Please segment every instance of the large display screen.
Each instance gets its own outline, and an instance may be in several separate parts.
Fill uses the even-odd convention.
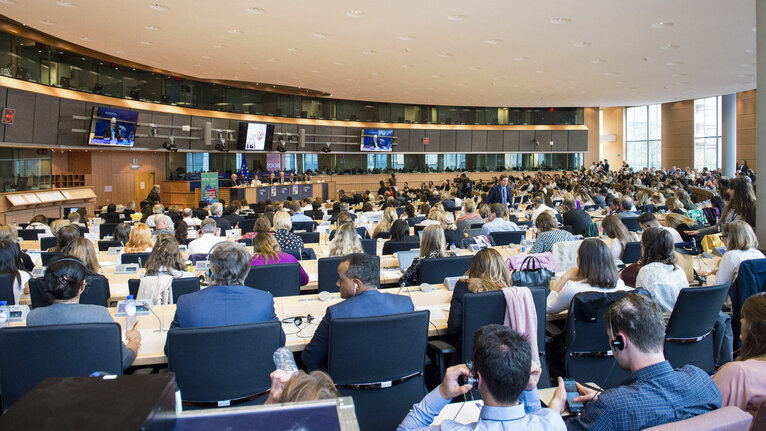
[[[89,138],[89,144],[94,145],[116,146],[133,147],[134,141],[136,124],[138,117],[138,113],[134,112],[102,107],[94,107]]]
[[[238,133],[237,146],[239,150],[250,151],[258,151],[271,150],[274,130],[274,125],[263,123],[257,123],[241,122],[239,128]]]
[[[393,130],[389,129],[388,130],[370,129],[364,129],[362,132],[362,140],[361,151],[392,151],[392,146]]]

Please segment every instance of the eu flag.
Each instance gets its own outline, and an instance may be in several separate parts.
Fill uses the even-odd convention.
[[[245,157],[243,155],[242,159],[242,163],[240,168],[240,172],[239,174],[241,178],[245,181],[249,182],[249,172],[247,162]]]

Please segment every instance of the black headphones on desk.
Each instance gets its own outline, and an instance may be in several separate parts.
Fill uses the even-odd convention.
[[[303,319],[306,319],[307,324],[311,324],[315,319],[311,314],[307,314],[306,316],[298,316],[288,317],[281,320],[282,323],[286,323],[287,324],[291,323],[295,324],[296,327],[300,327],[303,323]]]

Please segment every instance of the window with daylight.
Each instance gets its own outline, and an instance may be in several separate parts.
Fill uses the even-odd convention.
[[[653,105],[633,107],[629,107],[625,109],[626,162],[635,170],[646,168],[661,168],[661,105]]]
[[[711,170],[719,168],[721,164],[721,96],[694,100],[694,169],[701,169],[706,167]]]

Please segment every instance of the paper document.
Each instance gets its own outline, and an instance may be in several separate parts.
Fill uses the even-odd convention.
[[[441,412],[434,420],[432,425],[438,425],[447,420],[451,420],[463,424],[468,424],[478,421],[483,401],[478,400],[476,401],[470,401],[462,403],[451,403],[444,407]]]

